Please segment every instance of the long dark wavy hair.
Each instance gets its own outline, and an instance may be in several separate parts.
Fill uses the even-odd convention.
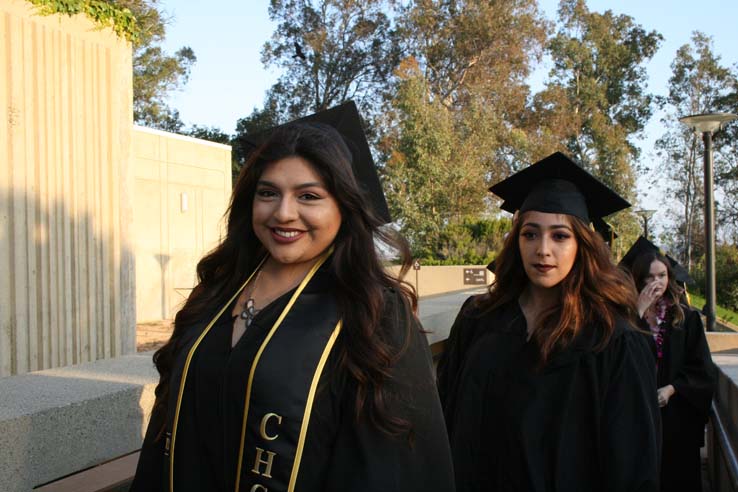
[[[672,328],[678,326],[684,321],[684,312],[680,304],[681,290],[674,277],[671,265],[667,258],[655,251],[640,254],[634,261],[631,267],[631,272],[636,288],[639,292],[646,286],[646,279],[650,273],[650,268],[653,261],[658,261],[666,267],[668,279],[667,289],[661,297],[666,299],[670,304],[669,308]]]
[[[579,218],[567,214],[578,246],[575,260],[571,271],[561,282],[559,303],[539,315],[532,337],[538,347],[541,365],[545,364],[553,352],[565,348],[586,327],[593,324],[603,330],[594,350],[601,350],[606,346],[615,329],[616,316],[621,316],[634,323],[637,318],[636,295],[632,281],[612,263],[608,249],[601,237]],[[496,259],[495,280],[490,286],[488,294],[477,299],[477,305],[485,312],[519,299],[529,281],[524,269],[518,244],[520,232],[526,213],[516,216],[511,232],[505,240],[503,247]]]
[[[378,429],[391,435],[399,435],[409,429],[408,421],[387,412],[390,397],[385,383],[389,380],[391,367],[408,344],[413,314],[417,307],[417,298],[411,285],[387,275],[375,247],[375,239],[391,247],[401,256],[401,268],[399,278],[403,278],[411,265],[410,252],[406,242],[389,228],[385,228],[373,212],[368,198],[356,180],[351,163],[351,153],[340,134],[330,126],[317,123],[294,123],[275,130],[268,140],[255,151],[243,167],[234,188],[227,213],[227,234],[218,246],[201,259],[197,266],[198,282],[180,311],[176,314],[173,333],[169,341],[154,354],[154,362],[160,375],[155,404],[166,410],[172,366],[186,330],[202,325],[222,307],[257,265],[266,252],[252,229],[252,207],[258,180],[268,165],[288,157],[298,156],[308,161],[323,179],[327,189],[337,201],[341,214],[342,222],[334,242],[334,251],[329,266],[343,328],[337,344],[339,365],[356,384],[355,410],[357,419],[366,418]],[[397,336],[386,329],[396,323],[381,323],[385,303],[383,290],[388,288],[399,291],[405,323],[399,323],[407,328],[401,348],[397,349]]]

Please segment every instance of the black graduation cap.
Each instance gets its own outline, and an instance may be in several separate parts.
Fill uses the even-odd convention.
[[[643,254],[651,252],[663,255],[660,249],[654,244],[643,236],[640,236],[622,258],[618,265],[627,269],[631,270],[636,259]]]
[[[601,218],[597,216],[592,222],[594,228],[596,232],[598,232],[605,242],[609,245],[618,237],[618,234],[613,230],[612,226]]]
[[[695,283],[686,269],[675,259],[661,250],[654,244],[641,235],[619,262],[619,265],[630,270],[637,257],[645,253],[654,252],[663,256],[669,261],[674,278],[677,282],[685,284]]]
[[[376,216],[386,223],[392,222],[387,203],[376,170],[372,155],[363,129],[360,115],[354,101],[348,101],[338,106],[297,119],[269,130],[246,136],[245,141],[251,148],[245,149],[247,154],[254,150],[266,141],[275,129],[293,123],[320,123],[328,125],[336,129],[341,135],[352,154],[352,164],[355,177],[368,194]]]
[[[683,284],[693,284],[694,281],[689,274],[688,270],[684,267],[675,259],[669,255],[664,255],[670,263],[672,268],[673,274],[676,281]]]
[[[502,209],[511,212],[533,210],[550,213],[561,213],[576,216],[588,223],[594,218],[603,217],[631,206],[627,201],[585,170],[570,158],[561,152],[556,152],[547,157],[492,186],[489,190],[504,200]]]

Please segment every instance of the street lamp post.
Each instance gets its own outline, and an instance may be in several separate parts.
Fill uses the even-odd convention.
[[[634,212],[639,215],[643,219],[643,223],[644,235],[645,239],[649,240],[648,223],[650,219],[656,211],[652,210],[641,209]]]
[[[738,117],[737,115],[730,113],[705,113],[682,117],[678,120],[702,134],[704,145],[704,186],[705,208],[704,212],[705,234],[706,264],[706,284],[705,289],[706,305],[703,311],[707,319],[706,327],[707,331],[714,331],[716,315],[716,286],[715,263],[715,218],[713,189],[714,185],[713,170],[712,137],[714,132],[720,129],[726,124]]]

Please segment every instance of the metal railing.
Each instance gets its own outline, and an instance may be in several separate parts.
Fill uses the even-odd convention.
[[[724,418],[720,412],[718,407],[713,400],[711,407],[710,414],[710,418],[716,443],[728,474],[732,490],[738,490],[738,457],[727,431]],[[713,468],[716,464],[710,464]],[[714,459],[718,456],[712,456]]]

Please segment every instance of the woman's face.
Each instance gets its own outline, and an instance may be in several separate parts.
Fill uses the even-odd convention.
[[[311,262],[332,244],[339,230],[342,218],[337,201],[327,189],[323,180],[310,163],[301,157],[293,156],[268,164],[258,181],[253,202],[252,226],[257,237],[268,251],[271,257],[279,263],[296,266],[302,263]]]
[[[521,216],[522,224],[518,239],[519,248],[526,275],[534,286],[542,288],[551,288],[557,286],[570,272],[576,259],[578,244],[572,228],[571,222],[568,215],[530,211]]]
[[[653,284],[654,282],[655,286],[654,296],[661,297],[666,292],[668,285],[669,278],[668,277],[668,271],[666,265],[658,260],[653,260],[650,266],[648,275],[644,278],[644,287]]]

